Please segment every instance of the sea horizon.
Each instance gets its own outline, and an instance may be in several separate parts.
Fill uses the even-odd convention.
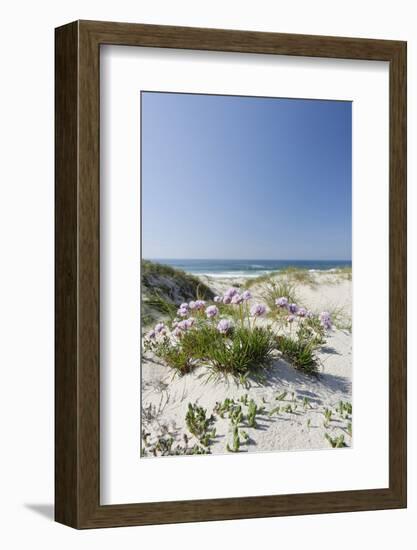
[[[201,276],[228,278],[244,277],[251,278],[292,267],[312,271],[330,271],[346,267],[352,267],[352,260],[321,260],[299,259],[295,260],[259,259],[188,259],[152,258],[143,258],[151,261],[167,265],[184,271],[192,275]]]

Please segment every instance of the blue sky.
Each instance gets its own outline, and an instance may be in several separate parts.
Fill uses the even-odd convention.
[[[351,259],[351,102],[141,92],[142,129],[142,257],[147,258],[286,259]]]

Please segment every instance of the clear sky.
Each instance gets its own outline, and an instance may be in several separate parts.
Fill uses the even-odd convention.
[[[142,254],[143,258],[266,259],[351,259],[351,102],[141,92],[142,130]]]

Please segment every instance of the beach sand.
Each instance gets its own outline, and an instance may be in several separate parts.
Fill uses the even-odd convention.
[[[143,358],[141,372],[142,400],[142,427],[149,434],[148,441],[155,442],[158,437],[170,434],[175,442],[183,444],[183,434],[188,432],[185,423],[185,417],[189,403],[197,403],[211,414],[217,402],[222,402],[227,397],[237,399],[246,394],[258,404],[266,407],[265,413],[257,416],[257,428],[243,427],[249,436],[248,444],[241,445],[241,452],[261,452],[285,450],[322,449],[332,448],[325,434],[333,438],[343,435],[347,446],[352,446],[352,439],[348,432],[348,421],[335,412],[340,401],[352,402],[352,342],[351,333],[352,283],[346,275],[329,272],[314,272],[309,284],[295,283],[299,303],[317,313],[324,310],[338,312],[335,325],[328,335],[327,340],[317,354],[321,365],[319,377],[308,375],[294,368],[277,355],[262,384],[253,381],[248,389],[236,384],[232,379],[207,382],[207,371],[203,366],[182,377],[174,376],[172,371],[161,363],[159,359],[148,354]],[[211,448],[212,454],[228,452],[225,445],[232,445],[232,426],[227,416],[223,419],[216,415],[216,436]],[[229,279],[202,277],[205,283],[219,294],[231,286],[242,286],[245,279]],[[262,295],[262,283],[250,288],[255,299]],[[327,407],[334,412],[328,425],[324,425],[324,411]],[[275,398],[285,390],[287,394],[282,402]],[[268,415],[277,405],[282,409],[278,414]],[[296,408],[294,412],[282,412],[289,405]],[[189,445],[197,442],[190,436]],[[304,397],[309,400],[308,405],[303,403]]]

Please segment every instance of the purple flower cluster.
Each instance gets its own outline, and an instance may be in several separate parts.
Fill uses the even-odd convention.
[[[325,311],[320,313],[319,318],[322,325],[326,330],[330,330],[332,327],[331,317],[329,313]]]
[[[189,302],[189,309],[192,310],[202,311],[205,307],[206,302],[203,300],[195,300],[197,301],[193,301]]]
[[[232,298],[236,295],[238,294],[238,290],[236,288],[232,287],[230,287],[224,294],[222,298],[223,303],[225,304],[229,304],[232,302]]]
[[[230,320],[226,319],[221,319],[223,320],[220,320],[217,326],[217,330],[222,334],[227,334],[233,327],[232,323]]]
[[[182,316],[180,317],[185,317],[188,315],[189,311],[189,304],[185,303],[183,303],[177,311],[177,315]]]
[[[172,333],[175,337],[180,338],[183,334],[185,332],[194,326],[195,322],[194,318],[191,317],[189,318],[173,324],[174,329]]]
[[[160,334],[165,334],[166,332],[166,328],[164,324],[165,323],[157,323],[154,329],[154,330],[157,335]]]
[[[241,296],[242,296],[243,300],[246,301],[250,300],[252,297],[252,293],[251,295],[250,291],[247,290],[243,292]]]
[[[238,290],[234,287],[230,287],[224,294],[223,296],[216,296],[214,299],[215,302],[222,302],[225,304],[232,304],[239,305],[251,299],[252,297],[251,293],[247,290],[240,294]]]
[[[306,308],[302,307],[298,308],[298,309],[297,313],[299,317],[306,317],[308,312],[307,312]]]
[[[275,300],[275,304],[279,307],[281,308],[285,308],[285,310],[288,306],[288,299],[285,297],[280,297]]]
[[[253,305],[250,310],[250,313],[252,317],[258,317],[264,315],[266,312],[266,306],[263,304],[259,304],[259,303]]]
[[[167,330],[164,324],[165,323],[157,323],[154,328],[154,329],[150,331],[147,335],[147,338],[151,340],[155,339],[156,337],[160,335],[162,336],[166,334]]]
[[[206,315],[208,318],[212,318],[218,315],[219,314],[219,310],[218,309],[215,305],[210,305],[212,306],[207,307],[205,311]]]
[[[238,293],[237,293],[232,297],[231,302],[233,304],[240,305],[244,300],[242,296]]]
[[[297,304],[293,303],[289,303],[288,298],[286,297],[280,297],[275,300],[275,303],[279,308],[287,310],[292,316],[297,315],[300,317],[304,317],[308,316],[309,312],[303,307],[298,307]]]
[[[286,297],[280,297],[275,300],[275,304],[281,309],[287,310],[289,314],[286,318],[287,322],[291,323],[295,321],[296,317],[303,318],[311,318],[315,315],[309,310],[303,307],[299,307],[294,303],[289,303],[288,298]],[[330,330],[332,326],[330,315],[328,312],[322,312],[318,317],[322,326],[327,330]]]
[[[197,300],[195,301],[191,301],[188,303],[182,303],[177,311],[177,315],[181,317],[186,317],[192,311],[200,311],[204,310],[206,302],[203,300]]]

